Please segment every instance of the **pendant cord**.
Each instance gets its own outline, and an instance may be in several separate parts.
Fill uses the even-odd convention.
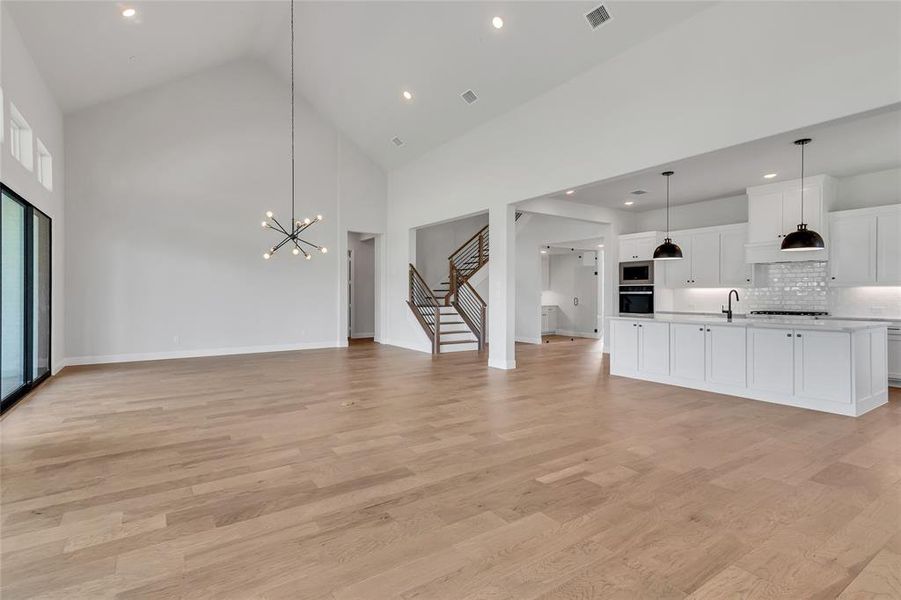
[[[670,236],[670,231],[669,208],[670,186],[670,177],[668,174],[667,179],[667,197],[666,206],[667,228],[667,233],[666,237],[669,238]]]
[[[290,7],[291,47],[291,185],[292,207],[292,230],[296,227],[295,208],[295,96],[294,73],[294,0],[291,0]]]
[[[801,185],[800,196],[801,200],[800,215],[800,221],[803,225],[804,221],[804,177],[805,171],[804,156],[805,144],[801,144]]]

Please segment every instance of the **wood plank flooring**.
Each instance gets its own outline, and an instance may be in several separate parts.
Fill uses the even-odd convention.
[[[0,507],[0,592],[4,600],[27,598],[443,599],[622,598],[901,598],[901,394],[893,389],[889,405],[854,419],[610,376],[594,341],[518,346],[516,371],[489,370],[475,352],[431,356],[363,342],[341,349],[71,368],[45,385],[2,419],[2,503]]]

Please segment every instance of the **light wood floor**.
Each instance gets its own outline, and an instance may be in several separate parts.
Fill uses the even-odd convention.
[[[893,389],[891,403],[858,420],[609,376],[591,341],[517,347],[517,371],[489,370],[474,352],[432,356],[371,344],[356,344],[349,349],[196,359],[68,369],[2,419],[2,598],[252,598],[329,599],[732,598],[901,598],[901,395]]]

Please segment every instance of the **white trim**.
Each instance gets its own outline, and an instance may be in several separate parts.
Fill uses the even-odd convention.
[[[394,346],[400,348],[424,353],[429,354],[432,352],[431,345],[423,346],[416,345],[408,342],[401,342],[391,339],[380,342],[386,345]]]
[[[370,338],[374,338],[374,332],[361,332],[363,333],[358,332],[351,335],[351,339]]]
[[[511,370],[516,368],[516,360],[511,360],[489,359],[488,366],[491,368],[506,370]]]
[[[534,337],[516,336],[515,341],[520,343],[537,344],[539,345],[543,343],[541,337]]]
[[[148,353],[139,353],[70,357],[65,360],[67,366],[163,360],[204,357],[278,352],[330,348],[338,347],[335,342],[309,342],[307,343],[221,348],[215,349],[204,349]]]

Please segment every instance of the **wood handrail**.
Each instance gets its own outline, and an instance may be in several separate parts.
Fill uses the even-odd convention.
[[[461,287],[465,287],[469,288],[470,292],[474,295],[481,305],[487,306],[487,302],[483,299],[473,286],[466,281]]]
[[[482,228],[447,257],[450,261],[467,246],[473,241],[489,229],[489,225],[486,225]]]
[[[411,276],[415,275],[422,287],[427,293],[429,297],[433,300],[436,306],[440,306],[439,302],[437,298],[424,279],[413,264],[409,264],[409,268]],[[410,292],[410,300],[413,301],[412,294],[412,286],[409,292]]]

